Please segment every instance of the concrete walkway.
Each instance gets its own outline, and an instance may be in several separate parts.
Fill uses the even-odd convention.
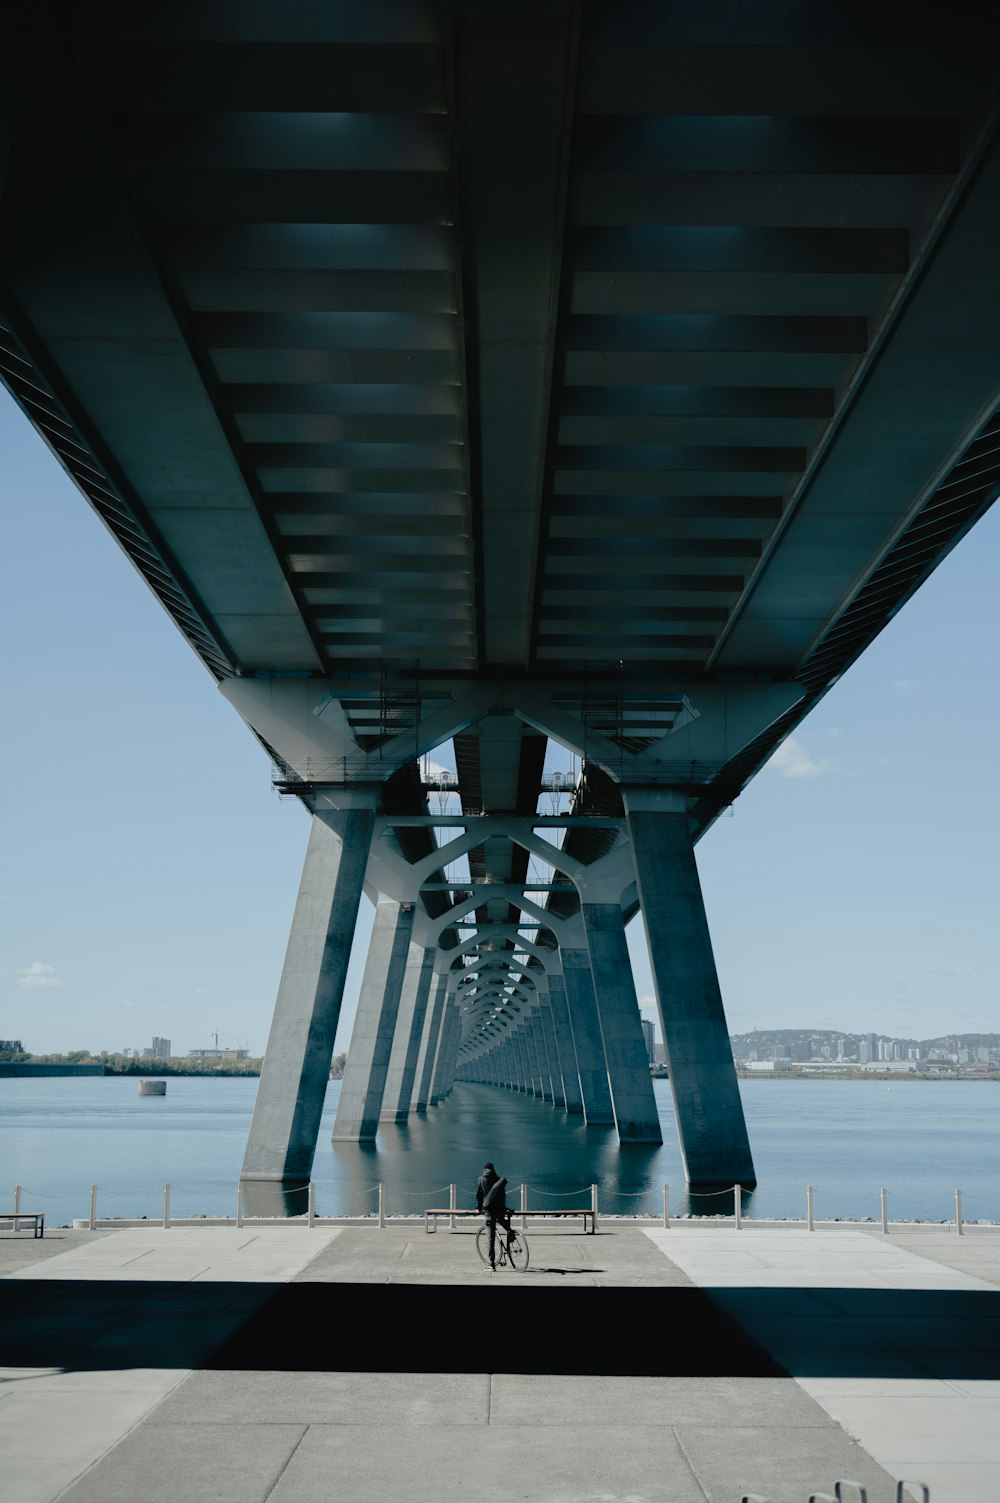
[[[0,1454],[6,1503],[163,1503],[210,1498],[221,1503],[457,1503],[491,1475],[506,1496],[547,1503],[736,1503],[745,1490],[779,1503],[798,1503],[847,1476],[868,1486],[870,1503],[892,1503],[896,1476],[930,1482],[933,1503],[993,1503],[1000,1494],[1000,1232],[949,1238],[936,1229],[908,1229],[884,1238],[847,1228],[724,1231],[688,1223],[660,1232],[606,1221],[597,1237],[530,1227],[532,1262],[526,1275],[490,1275],[477,1263],[471,1230],[426,1236],[421,1227],[128,1230],[102,1237],[66,1233],[66,1251],[0,1234],[0,1267],[22,1260],[0,1283],[6,1368],[0,1369]]]

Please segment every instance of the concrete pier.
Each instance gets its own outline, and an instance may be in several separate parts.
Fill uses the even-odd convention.
[[[357,1013],[333,1131],[333,1141],[371,1140],[376,1136],[395,1033],[400,996],[409,955],[413,920],[413,907],[383,899],[378,902],[358,1004]]]
[[[582,908],[615,1121],[621,1143],[661,1144],[662,1138],[631,967],[621,910],[617,903],[583,903]]]
[[[552,1021],[560,1059],[565,1110],[571,1114],[581,1114],[583,1109],[577,1061],[572,1029],[567,1008],[564,980],[561,973],[556,974],[554,969],[549,972],[548,979]]]
[[[642,910],[664,1040],[681,1149],[689,1184],[754,1186],[756,1180],[708,926],[683,798],[669,793],[626,793],[626,807]]]
[[[426,1111],[433,1098],[433,1079],[438,1050],[443,1034],[448,988],[447,975],[441,974],[434,977],[431,990],[431,1002],[427,1011],[417,1066],[417,1081],[412,1107],[418,1112]]]
[[[567,1006],[572,1029],[584,1117],[588,1125],[614,1126],[614,1116],[589,956],[585,949],[564,948],[560,951]]]
[[[433,974],[436,950],[411,943],[401,989],[394,1037],[380,1116],[383,1121],[406,1122],[409,1115]]]
[[[375,794],[354,796],[354,807],[321,812],[314,815],[241,1176],[249,1194],[267,1195],[269,1186],[307,1181],[310,1176],[373,829]]]

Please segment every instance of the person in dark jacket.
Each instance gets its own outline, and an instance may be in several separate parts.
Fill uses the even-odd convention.
[[[507,1179],[499,1177],[493,1164],[487,1162],[477,1183],[476,1192],[476,1208],[484,1215],[488,1232],[488,1261],[491,1269],[495,1268],[495,1240],[497,1223],[506,1224],[508,1214],[505,1197]]]

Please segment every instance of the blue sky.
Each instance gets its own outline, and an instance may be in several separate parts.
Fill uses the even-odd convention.
[[[260,1053],[266,1040],[308,829],[306,812],[271,793],[268,761],[147,588],[10,400],[0,391],[0,600],[4,644],[4,772],[0,788],[0,1037],[19,1037],[35,1051],[145,1045],[155,1033],[171,1038],[175,1052],[212,1044],[212,1034]],[[1000,507],[995,509],[945,563],[697,848],[731,1030],[809,1025],[925,1038],[938,1032],[1000,1031],[996,751],[1000,726],[997,670]],[[337,1047],[345,1049],[371,920],[365,902]],[[629,928],[637,988],[652,1016],[650,978],[639,921]]]

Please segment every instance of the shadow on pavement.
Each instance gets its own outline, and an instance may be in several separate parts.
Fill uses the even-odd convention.
[[[720,1377],[932,1375],[1000,1379],[1000,1292],[813,1289],[578,1288],[491,1282],[482,1285],[158,1283],[104,1281],[0,1280],[0,1316],[4,1363],[12,1367],[94,1370],[139,1367],[189,1367],[249,1371],[448,1372]]]

